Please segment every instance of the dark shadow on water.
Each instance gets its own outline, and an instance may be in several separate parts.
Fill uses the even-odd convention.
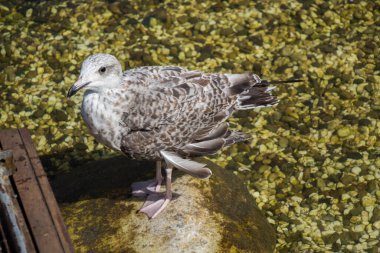
[[[49,179],[54,193],[58,202],[61,203],[74,202],[85,199],[101,198],[126,199],[131,197],[131,190],[130,186],[133,182],[147,180],[154,178],[155,174],[155,163],[148,161],[141,161],[131,160],[121,155],[110,158],[87,162],[74,168],[68,173],[57,175]]]

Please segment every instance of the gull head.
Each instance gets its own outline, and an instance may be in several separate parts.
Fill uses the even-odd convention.
[[[80,75],[77,81],[72,86],[67,93],[67,97],[70,97],[76,94],[79,90],[83,89],[87,90],[91,90],[95,92],[101,92],[108,89],[119,87],[122,81],[122,69],[120,64],[118,60],[113,55],[107,54],[95,54],[86,58],[82,64]]]

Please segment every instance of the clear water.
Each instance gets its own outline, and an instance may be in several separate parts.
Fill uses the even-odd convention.
[[[0,128],[25,127],[29,129],[50,177],[66,173],[87,160],[102,158],[113,154],[95,141],[88,133],[79,114],[80,95],[68,101],[65,96],[68,89],[77,78],[81,62],[87,55],[102,52],[114,54],[126,68],[148,65],[178,65],[209,72],[253,72],[269,80],[304,79],[302,83],[278,86],[277,94],[282,100],[276,107],[240,112],[230,121],[233,126],[253,135],[252,143],[232,146],[211,159],[243,178],[257,202],[277,231],[277,252],[376,252],[379,247],[380,213],[379,199],[380,159],[380,61],[379,57],[380,7],[377,1],[257,1],[237,0],[233,1],[18,1],[0,1]]]

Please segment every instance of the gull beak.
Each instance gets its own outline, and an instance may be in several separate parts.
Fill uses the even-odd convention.
[[[68,98],[76,94],[79,90],[83,88],[89,84],[91,83],[89,82],[83,82],[81,77],[80,77],[77,82],[74,83],[68,91],[67,96]]]

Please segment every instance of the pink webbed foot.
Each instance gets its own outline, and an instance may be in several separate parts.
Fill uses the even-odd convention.
[[[144,181],[136,182],[131,185],[132,191],[132,195],[138,197],[143,197],[147,195],[152,193],[159,192],[163,179],[161,172],[161,161],[157,161],[156,164],[156,178],[153,180]]]
[[[166,190],[165,194],[163,193],[151,193],[147,198],[143,206],[140,210],[140,212],[142,212],[146,214],[149,218],[154,218],[166,208],[172,198],[171,183],[171,179],[172,167],[168,167],[166,170]]]
[[[132,195],[138,197],[143,197],[147,195],[152,193],[157,192],[160,190],[161,182],[157,182],[157,180],[147,180],[149,181],[144,181],[136,182],[131,185],[132,191]]]
[[[141,212],[145,213],[149,218],[154,218],[166,208],[171,199],[171,196],[167,198],[166,194],[158,193],[153,193],[149,195],[140,211]]]

